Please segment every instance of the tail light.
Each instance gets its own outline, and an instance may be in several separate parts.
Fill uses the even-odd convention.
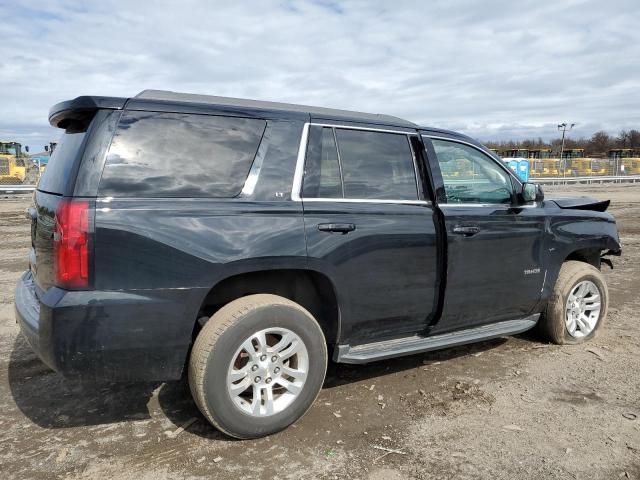
[[[89,286],[90,262],[90,205],[88,201],[66,200],[60,203],[56,215],[56,222],[54,234],[55,266],[55,273],[56,285],[62,288],[85,288]]]

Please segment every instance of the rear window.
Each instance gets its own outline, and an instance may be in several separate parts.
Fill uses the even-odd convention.
[[[266,124],[265,120],[173,113],[143,112],[125,112],[121,119],[108,154],[99,189],[100,196],[132,197],[234,197],[240,193],[252,164],[262,137]]]
[[[86,130],[79,131],[68,129],[61,138],[53,153],[47,162],[47,166],[38,184],[38,189],[42,191],[57,194],[64,194],[70,176],[76,160],[81,152],[84,139],[86,134]]]

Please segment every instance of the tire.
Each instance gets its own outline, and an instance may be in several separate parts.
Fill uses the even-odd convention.
[[[550,299],[539,325],[539,330],[545,338],[556,344],[577,344],[585,342],[595,337],[605,322],[608,306],[608,290],[606,282],[601,272],[590,264],[578,261],[567,261],[562,266]],[[574,324],[568,320],[570,314],[567,310],[569,296],[578,293],[581,285],[586,285],[586,291],[588,295],[586,302],[587,307],[594,307],[597,303],[591,285],[596,288],[599,296],[600,310],[596,316],[595,308],[586,311],[585,316],[595,318],[595,323],[590,325],[582,331],[583,320]],[[579,315],[580,307],[578,306],[575,311],[574,315]],[[570,332],[571,327],[577,328],[574,332]]]
[[[197,337],[190,356],[188,374],[191,393],[199,409],[211,424],[227,435],[240,439],[258,438],[281,431],[302,417],[312,405],[323,384],[327,366],[327,348],[323,332],[316,320],[305,308],[285,298],[268,294],[258,294],[244,297],[231,302],[216,312],[204,326]],[[233,383],[231,374],[241,379]],[[238,394],[245,385],[247,389]],[[269,400],[268,389],[272,392]]]

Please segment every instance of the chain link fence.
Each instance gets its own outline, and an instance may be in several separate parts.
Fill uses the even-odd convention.
[[[636,182],[640,181],[640,158],[575,158],[559,159],[549,158],[547,159],[529,159],[530,166],[529,177],[532,181],[540,183],[560,184],[569,183]]]
[[[640,158],[617,159],[606,159],[576,158],[574,159],[530,159],[530,177],[535,178],[561,178],[615,176],[636,175],[640,175]]]

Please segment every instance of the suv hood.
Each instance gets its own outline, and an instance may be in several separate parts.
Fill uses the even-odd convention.
[[[587,210],[603,212],[606,211],[610,204],[610,200],[600,201],[591,197],[585,196],[578,197],[554,197],[548,198],[548,200],[555,203],[559,207],[563,209],[570,209]]]

